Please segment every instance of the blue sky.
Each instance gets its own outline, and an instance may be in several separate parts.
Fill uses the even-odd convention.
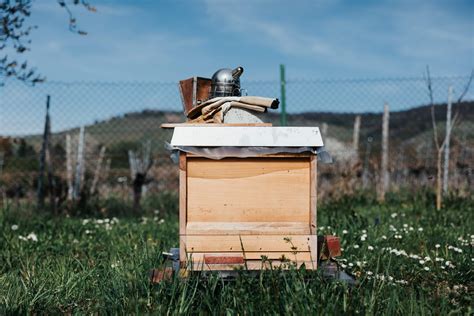
[[[81,29],[89,33],[85,37],[68,31],[68,16],[55,0],[35,0],[30,23],[39,27],[32,34],[31,51],[23,56],[48,79],[47,83],[31,87],[9,80],[6,86],[0,89],[0,135],[21,135],[42,132],[46,94],[52,97],[53,130],[57,131],[131,112],[146,109],[181,111],[181,106],[176,81],[193,76],[209,77],[219,68],[243,65],[242,86],[252,94],[279,98],[279,63],[285,63],[287,75],[287,108],[289,112],[316,111],[360,112],[379,112],[387,101],[393,110],[401,110],[427,103],[426,86],[421,77],[426,65],[430,65],[432,76],[468,75],[474,67],[474,1],[340,1],[198,0],[164,1],[90,0],[98,10],[94,14],[79,6],[72,8]],[[467,79],[450,77],[434,81],[435,102],[446,102],[447,85],[454,85],[456,95],[461,92]],[[326,81],[343,78],[393,78],[381,81]],[[472,86],[465,99],[474,99],[474,90]],[[393,80],[400,77],[415,77],[419,79]]]
[[[79,36],[68,31],[66,12],[53,0],[35,0],[31,22],[39,27],[33,32],[31,50],[25,57],[50,80],[103,80],[108,81],[135,80],[174,81],[194,75],[209,76],[218,68],[242,65],[245,69],[244,78],[255,80],[269,80],[278,78],[278,64],[285,63],[290,78],[333,78],[418,76],[423,72],[425,65],[429,64],[434,75],[465,75],[474,67],[474,1],[316,1],[239,1],[197,0],[165,1],[89,0],[97,7],[98,13],[90,13],[80,7],[73,8],[80,27],[88,32],[88,36]]]

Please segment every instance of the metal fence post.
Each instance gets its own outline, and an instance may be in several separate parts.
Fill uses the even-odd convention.
[[[286,85],[285,72],[285,68],[284,64],[280,64],[280,78],[281,98],[281,106],[280,121],[280,125],[282,126],[286,126],[287,124],[286,109]]]

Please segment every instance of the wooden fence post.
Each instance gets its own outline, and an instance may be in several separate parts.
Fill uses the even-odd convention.
[[[353,148],[355,152],[357,155],[358,157],[359,143],[360,126],[361,120],[361,116],[359,115],[358,114],[355,118],[354,122],[353,137]]]
[[[92,184],[90,189],[90,193],[91,195],[95,193],[100,176],[100,173],[104,157],[105,157],[106,147],[104,146],[102,146],[100,151],[99,156],[94,174],[94,176]]]
[[[389,141],[388,137],[389,133],[389,105],[386,103],[384,106],[383,120],[382,129],[382,154],[380,176],[380,180],[379,193],[378,200],[382,202],[385,200],[385,194],[389,187],[389,182],[388,161]]]
[[[3,208],[6,209],[7,203],[6,198],[6,194],[5,190],[4,190],[1,182],[2,178],[3,169],[4,161],[4,152],[2,151],[0,151],[0,192],[1,196],[0,197],[2,200],[3,204]]]
[[[46,113],[44,129],[41,151],[40,151],[38,183],[37,194],[37,203],[39,208],[44,208],[44,198],[45,194],[44,185],[44,178],[46,161],[49,149],[50,125],[49,109],[50,105],[50,97],[51,96],[47,95],[46,109]]]
[[[365,190],[368,187],[369,177],[369,163],[371,152],[371,146],[373,139],[370,135],[367,139],[365,155],[364,160],[364,164],[362,174],[362,185]]]
[[[71,136],[70,134],[66,134],[66,173],[68,192],[67,198],[70,202],[73,198],[73,191],[74,193],[73,185],[73,181],[72,152]]]
[[[443,185],[443,193],[445,196],[448,192],[449,172],[450,149],[451,124],[452,103],[453,87],[449,85],[448,92],[447,117],[446,122],[446,135],[444,153],[444,162]]]
[[[322,124],[321,133],[322,137],[325,137],[323,138],[327,137],[328,128],[328,124],[324,122]]]
[[[80,196],[81,191],[82,187],[82,183],[84,176],[84,134],[85,134],[84,130],[84,126],[81,126],[79,136],[77,155],[76,166],[76,170],[74,188],[74,199],[78,199]]]

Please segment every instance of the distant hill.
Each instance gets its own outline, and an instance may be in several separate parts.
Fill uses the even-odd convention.
[[[152,110],[146,110],[139,112],[133,112],[95,123],[86,127],[86,134],[93,139],[95,144],[101,144],[112,147],[122,144],[138,143],[144,140],[153,139],[155,150],[162,151],[164,141],[169,141],[172,131],[161,129],[160,124],[167,122],[184,122],[184,115],[179,112],[168,112]],[[373,137],[373,145],[375,150],[380,144],[382,113],[360,113],[308,112],[287,115],[288,124],[292,126],[321,126],[327,123],[327,136],[348,144],[352,141],[352,132],[354,120],[357,114],[361,116],[361,145],[369,136]],[[390,113],[390,132],[391,146],[413,143],[417,141],[431,141],[432,135],[431,111],[430,106],[426,105],[407,110]],[[453,106],[453,113],[459,112],[460,123],[453,132],[453,137],[462,139],[465,146],[474,147],[474,100]],[[437,104],[435,113],[436,119],[439,123],[440,132],[444,133],[443,127],[446,116],[446,104]],[[56,133],[53,138],[53,142],[62,142],[66,133],[78,134],[78,128]],[[272,122],[275,126],[279,125],[279,114],[272,111],[268,113],[268,122]],[[40,136],[36,135],[25,138],[36,148],[39,148]]]

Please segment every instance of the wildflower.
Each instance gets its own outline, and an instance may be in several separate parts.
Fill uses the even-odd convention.
[[[29,240],[31,240],[35,242],[39,241],[38,240],[37,235],[35,233],[31,232],[26,238]]]
[[[89,219],[85,219],[82,221],[82,225],[84,225],[88,224],[90,220]]]
[[[362,233],[365,234],[367,233],[367,230],[362,230]]]
[[[356,264],[358,267],[362,267],[362,262],[358,261],[357,260]]]
[[[373,275],[373,272],[369,271],[367,271],[366,274],[370,276]]]
[[[348,231],[347,230],[343,230],[342,233],[342,234],[346,235],[344,234],[348,234]]]
[[[87,235],[91,234],[93,232],[89,230],[86,230],[85,233]]]
[[[160,211],[157,209],[155,211],[154,209],[154,214],[157,215],[158,215]]]
[[[422,226],[421,228],[420,226],[418,229],[419,232],[422,232],[423,230]]]
[[[393,237],[396,239],[402,239],[402,235],[397,234]]]
[[[356,244],[352,247],[355,249],[358,249],[359,247],[360,246]]]
[[[408,224],[403,224],[404,229],[405,228],[408,228]]]
[[[162,219],[157,223],[162,224],[166,221],[163,219]]]
[[[419,262],[422,266],[425,262],[424,260],[419,260]]]
[[[340,249],[342,253],[344,250],[345,249],[341,247]]]
[[[429,271],[430,270],[429,267],[424,267],[424,268],[425,271]]]
[[[394,282],[397,282],[395,283],[406,285],[408,284],[408,281],[404,280],[398,280]]]
[[[440,244],[436,244],[435,247],[437,249],[441,248],[440,247]]]
[[[369,245],[369,246],[366,248],[370,251],[374,250],[374,247]]]
[[[73,242],[74,243],[76,244],[80,242],[76,239],[74,239]]]
[[[362,235],[360,239],[361,241],[365,241],[366,239],[366,235]]]
[[[349,265],[348,263],[349,267],[353,267],[353,263],[349,263]]]
[[[20,234],[18,238],[23,241],[27,241],[27,238],[23,236],[21,236]]]
[[[414,229],[414,228],[410,226],[409,229],[411,231],[415,230]]]
[[[451,262],[450,261],[446,261],[445,264],[446,266],[450,266],[451,264]]]
[[[120,262],[118,261],[116,262],[111,264],[111,268],[117,268],[119,266]]]
[[[95,221],[97,222],[95,223],[99,224],[103,224],[105,222],[101,219],[99,219]]]
[[[391,216],[392,218],[396,218],[398,214],[396,213],[392,213]]]
[[[386,240],[388,238],[384,235],[383,234],[381,238],[384,240]]]
[[[435,261],[438,262],[444,261],[444,259],[439,257],[437,257],[436,256]]]
[[[342,263],[340,263],[340,265],[343,269],[347,267],[348,266]]]
[[[18,230],[19,226],[15,224],[11,226],[11,230],[15,231]]]
[[[429,256],[425,256],[424,259],[424,260],[428,262],[429,261],[431,261],[431,258]]]

